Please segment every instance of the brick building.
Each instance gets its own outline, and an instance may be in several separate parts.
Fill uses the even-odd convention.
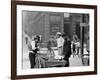
[[[83,35],[82,34],[80,23],[83,23],[84,22],[88,24],[89,22],[89,15],[87,14],[71,13],[65,13],[49,12],[38,12],[28,11],[24,11],[22,12],[23,18],[23,28],[24,32],[30,36],[31,38],[34,35],[40,35],[42,36],[42,40],[43,42],[47,42],[47,41],[50,37],[52,35],[56,35],[56,34],[58,31],[62,33],[66,33],[71,39],[74,32],[78,35],[79,40],[82,37],[79,37]],[[84,34],[83,36],[88,35],[89,30],[89,26],[88,26],[84,28],[85,33]]]

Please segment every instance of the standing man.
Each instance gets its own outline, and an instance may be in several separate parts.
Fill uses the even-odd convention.
[[[35,64],[35,59],[36,55],[39,50],[38,43],[38,38],[39,37],[35,36],[36,37],[32,36],[32,40],[31,43],[28,44],[29,52],[29,57],[31,68],[34,68]]]
[[[56,38],[57,42],[58,54],[59,56],[63,56],[62,55],[63,48],[64,40],[61,33],[59,32],[58,31],[56,35],[57,39]]]
[[[72,53],[71,52],[71,41],[68,36],[64,35],[63,38],[64,36],[64,40],[63,51],[64,59],[66,62],[65,67],[69,67],[69,59]]]
[[[79,54],[79,50],[80,46],[79,39],[76,33],[74,33],[72,39],[73,39],[72,44],[72,49],[73,57]]]

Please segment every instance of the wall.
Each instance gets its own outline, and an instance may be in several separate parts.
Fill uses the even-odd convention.
[[[22,24],[23,32],[24,32],[31,37],[34,35],[41,35],[42,37],[42,42],[47,42],[49,39],[51,34],[52,35],[56,35],[57,32],[59,32],[63,33],[63,28],[64,26],[63,25],[64,21],[63,23],[64,18],[63,20],[64,16],[63,18],[63,13],[58,13],[50,12],[52,13],[48,12],[39,12],[35,11],[37,12],[33,11],[27,11],[29,10],[25,11],[23,9],[22,14]]]
[[[11,45],[11,16],[10,5],[10,1],[8,0],[1,0],[0,3],[0,80],[10,80],[10,75],[11,71],[10,67],[11,69],[11,47],[10,49]],[[94,75],[80,76],[73,76],[67,77],[51,78],[35,79],[33,80],[56,80],[54,79],[63,80],[100,80],[100,61],[99,63],[100,59],[99,57],[100,55],[100,51],[99,49],[98,51],[98,75]],[[100,1],[98,0],[48,0],[50,1],[55,2],[59,2],[64,3],[62,2],[71,3],[86,4],[97,4],[98,6],[98,23],[100,22],[100,17],[99,19],[100,15]],[[100,26],[99,28],[100,24],[98,24],[98,30],[98,34],[100,34]],[[98,42],[98,50],[99,48],[100,46],[100,44],[99,46],[100,42]],[[100,36],[98,36],[98,41],[100,41]],[[39,0],[41,1],[47,1],[47,0]],[[38,1],[40,1],[38,0],[36,0]]]

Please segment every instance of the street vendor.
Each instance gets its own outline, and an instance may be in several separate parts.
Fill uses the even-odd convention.
[[[64,42],[64,40],[61,33],[59,32],[56,33],[56,37],[57,39],[56,40],[57,42],[58,54],[60,57],[62,54]]]

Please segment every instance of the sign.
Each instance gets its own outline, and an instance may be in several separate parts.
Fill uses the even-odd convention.
[[[90,25],[87,23],[80,23],[80,26],[84,26],[85,27]]]

